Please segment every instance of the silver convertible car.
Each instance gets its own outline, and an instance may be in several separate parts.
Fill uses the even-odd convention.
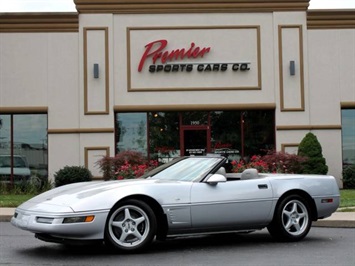
[[[182,157],[159,167],[148,173],[144,178],[116,181],[96,181],[72,184],[56,188],[37,196],[22,204],[16,209],[11,222],[16,227],[33,232],[38,239],[51,242],[69,244],[81,241],[99,240],[116,249],[127,252],[140,250],[148,246],[154,239],[161,240],[175,236],[232,232],[248,232],[266,228],[275,239],[283,241],[297,241],[303,239],[309,232],[312,221],[329,217],[339,206],[339,191],[335,178],[331,176],[307,175],[260,174],[254,169],[247,169],[242,174],[226,173],[225,168],[226,158],[220,156],[208,157]]]

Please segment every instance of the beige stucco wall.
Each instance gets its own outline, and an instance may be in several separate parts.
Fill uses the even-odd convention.
[[[127,108],[142,110],[151,106],[159,106],[179,108],[183,106],[219,106],[246,106],[256,108],[260,105],[275,106],[276,126],[276,147],[279,151],[285,146],[287,151],[296,151],[297,145],[309,130],[315,133],[321,143],[329,168],[329,174],[341,177],[342,162],[341,131],[341,105],[345,102],[355,102],[355,29],[307,29],[307,13],[302,11],[284,12],[237,13],[113,14],[79,14],[78,32],[0,32],[0,108],[48,107],[48,121],[49,173],[51,179],[55,171],[66,165],[87,165],[97,176],[97,169],[93,162],[100,156],[114,153],[114,109]],[[138,73],[136,69],[137,61],[144,50],[144,43],[161,38],[170,41],[169,50],[185,47],[184,43],[194,41],[200,45],[208,45],[217,51],[204,61],[224,62],[229,59],[223,52],[233,46],[245,51],[255,63],[252,53],[256,46],[254,32],[248,28],[243,32],[242,27],[257,27],[260,31],[260,88],[248,89],[238,88],[238,81],[229,73],[211,73],[209,78],[216,74],[225,78],[223,85],[206,83],[198,77],[188,80],[180,73],[173,78],[172,86],[183,89],[166,90],[167,74],[151,82],[152,73]],[[226,33],[223,39],[216,39],[214,34],[206,37],[209,28],[222,28]],[[100,65],[100,77],[94,80],[92,70],[94,62]],[[243,81],[247,85],[255,86],[255,72],[249,72],[251,76]],[[296,60],[296,74],[291,76],[288,69],[290,60]],[[164,32],[163,27],[175,28],[175,34]],[[140,28],[129,37],[127,28]],[[153,88],[157,90],[145,90],[145,86]],[[130,86],[140,89],[129,91]],[[231,60],[241,60],[231,56]]]

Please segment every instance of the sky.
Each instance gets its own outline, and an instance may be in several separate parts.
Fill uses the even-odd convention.
[[[0,0],[0,13],[5,12],[76,12],[75,6],[73,0]],[[309,9],[355,9],[355,0],[311,0],[310,3]]]

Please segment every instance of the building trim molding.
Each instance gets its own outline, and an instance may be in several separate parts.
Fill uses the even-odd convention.
[[[42,106],[35,106],[33,107],[0,107],[0,113],[5,114],[36,114],[47,113],[48,111],[48,107]]]
[[[102,152],[106,155],[104,156],[110,156],[110,147],[108,146],[98,146],[96,147],[85,147],[84,149],[85,163],[85,167],[90,170],[89,159],[90,151],[104,151]],[[94,181],[95,180],[99,180],[103,179],[103,176],[93,176]]]
[[[216,0],[153,0],[155,1],[144,0],[74,0],[74,2],[79,13],[119,13],[123,14],[144,13],[146,14],[151,13],[220,13],[243,12],[261,12],[284,11],[306,11],[309,5],[309,0],[247,0],[226,0],[222,1]]]
[[[299,111],[303,112],[305,109],[304,74],[303,48],[303,30],[302,25],[279,25],[278,28],[279,62],[279,79],[280,89],[279,87],[280,93],[280,104],[281,112],[294,111]],[[284,80],[283,49],[283,44],[282,35],[283,29],[296,29],[298,32],[298,37],[299,43],[298,41],[299,51],[299,57],[297,61],[299,64],[300,71],[299,76],[300,87],[299,88],[300,100],[299,107],[286,107],[285,100],[285,91]]]
[[[0,13],[0,32],[79,32],[79,17],[77,12],[67,13],[47,12],[45,13]]]
[[[308,10],[307,15],[307,28],[310,29],[355,29],[355,10],[353,9],[342,10],[338,9],[332,10]]]
[[[84,82],[84,111],[85,115],[109,115],[109,46],[108,27],[83,27],[83,53],[84,79],[83,84]],[[103,88],[104,94],[105,104],[104,110],[89,110],[89,82],[88,67],[89,69],[88,62],[88,31],[104,31],[104,44],[105,48],[104,53],[104,57],[105,73],[103,74],[104,78],[104,90]]]
[[[286,152],[287,147],[288,148],[294,148],[292,147],[297,148],[298,148],[298,147],[300,143],[282,143],[281,146],[281,150],[282,152]]]
[[[63,128],[61,129],[48,129],[48,134],[93,134],[110,133],[114,133],[114,128],[69,128],[67,129]]]
[[[225,25],[223,26],[195,26],[173,27],[128,27],[126,31],[127,49],[128,49],[127,56],[127,92],[146,92],[169,91],[211,91],[234,90],[261,90],[262,86],[262,73],[261,50],[261,40],[260,25],[254,25],[232,26]],[[205,31],[214,30],[247,30],[255,30],[256,46],[256,57],[257,65],[256,70],[257,84],[251,86],[221,87],[180,87],[158,88],[151,87],[141,88],[136,88],[132,87],[131,58],[131,32],[138,30],[147,30],[145,31],[154,30],[170,31],[177,30],[207,30]]]
[[[161,111],[201,111],[222,110],[220,111],[227,110],[258,110],[265,109],[272,110],[276,108],[276,105],[273,103],[261,103],[259,104],[226,104],[222,105],[218,104],[202,104],[170,105],[139,105],[141,106],[133,105],[118,105],[114,106],[114,112],[138,112]]]
[[[281,126],[276,126],[276,130],[279,131],[283,131],[290,130],[288,131],[295,130],[308,130],[306,131],[313,130],[341,130],[342,126],[340,125],[289,125],[285,126],[279,125]]]
[[[153,4],[149,1],[143,0],[132,0],[129,2],[122,0],[74,0],[77,10],[81,13],[121,13],[125,14],[144,13],[155,13],[159,14],[170,13],[233,13],[287,11],[307,11],[307,29],[355,29],[355,9],[349,9],[343,10],[339,9],[329,10],[307,10],[309,0],[286,0],[282,2],[275,0],[271,1],[265,0],[252,0],[248,1],[238,0],[229,0],[221,2],[217,0],[156,0]],[[42,13],[31,12],[27,13],[0,13],[0,32],[79,32],[79,14],[76,12],[46,12]]]
[[[346,109],[351,109],[355,108],[355,102],[342,102],[340,103],[341,107],[341,108]]]

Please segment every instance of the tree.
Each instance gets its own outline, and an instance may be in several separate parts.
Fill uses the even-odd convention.
[[[312,133],[307,133],[299,145],[298,154],[300,156],[306,157],[308,159],[302,163],[302,173],[307,174],[327,174],[328,170],[328,166],[326,165],[326,161],[322,153],[322,148],[316,136]]]

